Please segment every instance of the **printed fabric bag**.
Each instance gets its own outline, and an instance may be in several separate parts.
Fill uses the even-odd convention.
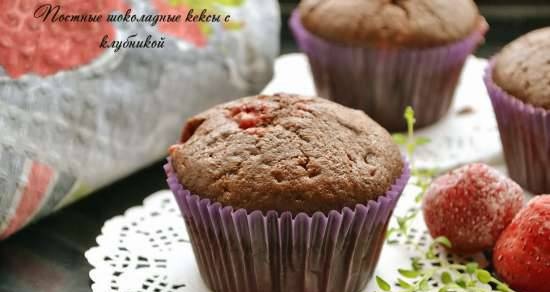
[[[162,158],[187,117],[222,101],[259,92],[272,77],[273,62],[278,53],[279,12],[276,0],[95,0],[91,1],[69,0],[11,0],[0,2],[0,80],[0,239],[6,238],[29,223],[65,206],[97,189]],[[156,15],[182,15],[179,22],[149,22]],[[107,21],[107,15],[135,14],[134,21]],[[221,21],[201,21],[200,13],[221,15]],[[103,21],[86,21],[85,15],[103,15]],[[162,43],[163,48],[151,46],[153,40],[157,46]]]

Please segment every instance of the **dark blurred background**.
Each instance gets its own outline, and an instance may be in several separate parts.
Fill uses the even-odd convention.
[[[58,213],[27,228],[6,241],[0,243],[0,292],[17,292],[38,291],[73,292],[90,291],[90,281],[88,275],[90,268],[83,256],[84,251],[95,245],[95,239],[105,221],[114,216],[121,214],[129,207],[141,204],[144,198],[155,191],[166,188],[165,178],[162,168],[163,160],[133,175],[97,192],[91,196],[65,209]],[[491,26],[485,43],[476,54],[483,57],[489,57],[505,44],[517,37],[533,29],[550,25],[550,0],[478,0],[480,10]],[[286,24],[291,11],[296,7],[297,0],[281,0],[282,19],[281,42],[281,54],[298,51]]]

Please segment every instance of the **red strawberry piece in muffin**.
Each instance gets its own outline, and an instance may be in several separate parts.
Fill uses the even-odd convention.
[[[103,36],[108,35],[110,39],[115,38],[115,29],[111,23],[106,22],[106,15],[114,9],[119,9],[125,7],[122,0],[63,1],[59,0],[15,0],[11,1],[1,1],[0,6],[2,13],[0,17],[0,65],[10,77],[17,78],[24,74],[33,73],[43,76],[54,74],[60,71],[72,69],[90,63],[103,53],[105,49],[99,46]],[[57,15],[103,15],[101,22],[69,22],[51,21],[57,5],[61,5]],[[48,4],[53,7],[46,20],[34,16],[46,15],[48,11]]]
[[[241,129],[246,129],[259,127],[270,121],[269,109],[265,105],[261,104],[257,104],[251,103],[252,104],[247,104],[230,108],[228,113],[231,118],[238,123]]]
[[[503,230],[512,220],[523,205],[524,201],[523,191],[516,183],[504,176],[494,169],[484,164],[476,163],[461,167],[437,178],[427,190],[423,202],[423,210],[424,218],[432,237],[446,236],[452,243],[452,251],[463,253],[473,253],[483,251],[492,248]]]
[[[511,223],[502,234],[496,244],[493,255],[493,263],[498,275],[513,288],[520,292],[550,292],[550,285],[548,281],[550,280],[550,195],[544,195],[532,199],[526,207],[518,213]]]

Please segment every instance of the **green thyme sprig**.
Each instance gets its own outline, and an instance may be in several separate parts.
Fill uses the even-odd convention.
[[[425,259],[438,263],[441,266],[425,268],[421,262],[422,258],[412,258],[411,269],[397,269],[400,276],[397,280],[397,283],[400,288],[399,292],[417,292],[426,291],[449,292],[488,292],[495,291],[492,287],[490,290],[479,287],[479,284],[484,284],[491,285],[497,291],[506,292],[515,292],[505,284],[497,279],[488,271],[479,267],[479,263],[473,262],[465,264],[452,264],[444,257],[438,256],[438,250],[444,247],[451,248],[453,244],[445,237],[438,237],[432,242],[423,255]],[[377,276],[376,281],[379,288],[383,291],[392,291],[388,282],[382,278]],[[441,285],[435,290],[429,286],[429,281],[439,276]]]
[[[415,137],[414,132],[414,126],[416,122],[415,113],[412,107],[407,107],[404,114],[407,125],[407,134],[394,134],[393,137],[394,141],[399,145],[405,147],[407,156],[410,164],[412,174],[414,178],[412,183],[419,188],[419,191],[415,198],[416,203],[421,202],[423,196],[431,182],[436,170],[431,169],[417,169],[414,165],[414,154],[417,148],[430,142],[429,138],[423,137]],[[417,216],[420,210],[417,206],[407,212],[404,216],[396,216],[397,226],[389,228],[387,232],[388,244],[394,244],[398,242],[391,239],[392,235],[398,235],[407,236],[409,233],[410,226]]]
[[[416,123],[415,113],[411,106],[406,108],[404,115],[407,125],[407,134],[398,133],[393,135],[393,139],[397,144],[405,146],[406,151],[408,159],[411,164],[411,168],[415,169],[414,168],[414,152],[418,147],[429,143],[431,141],[425,137],[415,137],[414,132],[414,127]]]
[[[452,248],[452,244],[447,237],[437,237],[432,242],[422,254],[423,258],[417,257],[411,259],[411,269],[398,269],[400,276],[396,281],[400,288],[399,292],[421,292],[425,291],[450,292],[489,292],[493,291],[510,292],[515,292],[505,284],[497,279],[488,271],[479,267],[479,263],[473,262],[465,264],[450,263],[445,256],[440,256],[440,248]],[[405,147],[414,179],[413,184],[420,189],[415,199],[417,203],[421,202],[425,192],[431,183],[436,171],[428,169],[415,169],[414,164],[414,153],[417,147],[429,143],[428,139],[414,136],[414,129],[415,119],[413,109],[408,106],[404,116],[407,122],[407,135],[399,134],[394,135],[394,140]],[[396,217],[398,226],[388,229],[388,243],[396,243],[389,238],[395,234],[408,235],[410,225],[419,213],[419,206],[415,206],[406,215]],[[376,283],[381,290],[391,292],[391,285],[383,278],[376,276]],[[435,289],[430,287],[429,281],[439,276],[441,285]],[[438,263],[438,267],[431,266],[427,267],[420,262],[424,261]],[[493,287],[489,290],[479,287],[481,283]]]

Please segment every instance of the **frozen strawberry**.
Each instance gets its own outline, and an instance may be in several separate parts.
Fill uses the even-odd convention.
[[[33,73],[45,76],[87,64],[98,57],[105,49],[99,46],[103,36],[108,35],[110,39],[115,37],[114,26],[106,21],[106,15],[114,9],[120,9],[124,7],[122,0],[92,0],[88,1],[72,0],[12,0],[8,1],[0,1],[0,58],[0,65],[12,79],[28,73]],[[59,21],[61,15],[81,15],[85,16],[96,15],[102,15],[102,21],[95,22]],[[57,11],[56,5],[60,5]]]
[[[453,246],[452,250],[461,253],[474,253],[492,248],[501,233],[524,204],[522,189],[514,182],[487,165],[477,163],[464,166],[441,176],[433,181],[432,185],[427,189],[423,202],[423,210],[424,218],[430,232],[433,237],[445,236],[450,240]]]
[[[520,211],[510,224],[501,235],[494,249],[493,258],[493,263],[498,275],[513,288],[520,292],[550,292],[550,195],[545,195],[532,199],[524,209]]]

